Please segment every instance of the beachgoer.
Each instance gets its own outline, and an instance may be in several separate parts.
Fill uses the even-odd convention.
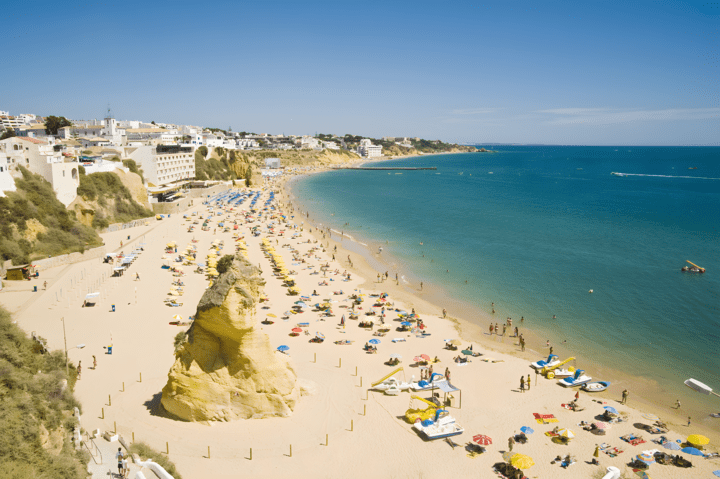
[[[621,404],[626,404],[629,393],[627,389],[624,389],[622,393],[622,399]]]
[[[515,337],[518,337],[519,333],[519,331],[518,327],[515,327],[514,334]]]
[[[423,287],[423,282],[420,282],[420,288],[422,291]]]
[[[675,408],[678,409],[680,409],[681,405],[680,401],[678,400],[680,399],[676,400],[676,404]]]
[[[687,426],[689,427],[691,424],[691,418],[692,417],[688,416]]]
[[[554,349],[551,345],[549,352],[549,354],[553,354],[553,349]]]
[[[524,317],[521,316],[521,322],[524,322]]]
[[[579,391],[577,391],[575,395],[575,399],[576,401],[579,400],[580,394],[579,396]]]
[[[118,462],[118,472],[122,477],[123,471],[123,457],[122,448],[118,447],[118,451],[116,454],[116,458]]]
[[[81,365],[81,361],[78,362],[77,371],[77,379],[80,380],[81,378],[81,372],[82,368]]]
[[[525,344],[526,344],[524,339],[521,335],[520,339],[521,351],[524,352],[525,350]]]
[[[491,322],[489,329],[490,335],[492,335],[494,330],[494,327],[492,323]]]
[[[433,371],[433,367],[431,364],[428,370],[428,379],[431,379],[432,377]]]
[[[515,441],[513,437],[511,436],[508,440],[508,448],[509,452],[512,452]]]
[[[495,333],[499,335],[500,334],[499,332],[499,328],[498,323],[495,323]]]
[[[447,312],[445,308],[443,308],[443,318],[446,318],[447,316]]]
[[[553,319],[556,319],[556,315],[553,315]]]
[[[139,273],[136,273],[136,280],[139,281],[140,279]]]
[[[123,246],[123,242],[121,240],[120,242],[120,246],[122,247]]]
[[[530,388],[530,374],[528,374],[527,379],[527,389],[529,392]]]
[[[47,290],[47,282],[46,280],[43,284],[44,291],[45,290]]]
[[[523,376],[521,376],[520,385],[520,389],[524,394],[525,388],[525,377]]]
[[[450,372],[449,368],[446,367],[445,374],[444,373],[446,380],[448,380],[449,382],[450,378]]]
[[[506,325],[503,325],[503,329],[502,336],[505,336],[506,332]]]
[[[124,455],[122,460],[123,470],[123,478],[128,478],[129,474],[129,467],[127,459],[127,455]]]
[[[96,370],[97,366],[97,361],[95,355],[92,356],[93,360],[93,370]]]

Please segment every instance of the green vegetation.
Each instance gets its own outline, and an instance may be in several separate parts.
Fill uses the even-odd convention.
[[[203,159],[202,155],[198,154],[199,148],[195,155],[195,178],[202,181],[209,180],[226,180],[231,179],[231,174],[228,169],[227,164],[215,158]]]
[[[229,270],[232,264],[234,257],[233,255],[225,255],[217,262],[216,269],[220,274],[224,273]]]
[[[182,479],[175,466],[166,456],[154,450],[147,444],[141,442],[137,442],[130,445],[128,450],[131,454],[134,453],[139,455],[143,459],[150,459],[161,466],[171,475],[176,479]]]
[[[67,211],[64,205],[58,201],[50,183],[38,175],[19,167],[23,177],[15,180],[17,192],[6,192],[7,197],[0,197],[0,257],[4,260],[11,259],[14,264],[23,264],[37,258],[75,252],[83,252],[86,247],[100,246],[103,242],[94,230],[78,222],[73,214]]]
[[[72,124],[69,120],[64,117],[48,116],[45,121],[46,134],[57,135],[59,129],[68,126],[72,126]]]
[[[175,352],[177,352],[186,340],[188,334],[187,331],[182,331],[178,333],[177,333],[175,337],[174,338],[174,348]]]
[[[134,160],[130,159],[126,159],[128,160],[122,160],[124,166],[128,168],[131,172],[136,174],[139,175],[143,183],[144,183],[144,178],[142,169],[139,168]]]
[[[8,127],[0,136],[0,141],[9,138],[14,137],[16,136],[15,132],[13,128]]]
[[[109,206],[109,201],[114,202],[110,208],[111,215],[107,216],[103,213],[96,212],[92,223],[95,228],[106,228],[109,224],[119,222],[128,222],[133,220],[152,216],[153,212],[138,204],[132,197],[130,192],[117,175],[110,172],[102,172],[89,175],[81,175],[77,193],[88,201],[95,201],[104,208]]]
[[[69,440],[77,421],[72,413],[74,407],[82,408],[71,392],[77,376],[74,366],[70,369],[70,377],[66,377],[65,358],[61,351],[42,353],[42,349],[38,343],[27,337],[21,329],[13,324],[9,312],[0,306],[0,404],[0,478],[45,478],[78,479],[87,477],[86,469],[89,456],[76,451]],[[48,439],[48,450],[43,447],[44,439]],[[63,384],[67,378],[68,388]]]
[[[196,152],[199,152],[202,157],[205,158],[207,157],[208,153],[208,148],[205,146],[199,146],[201,147],[197,148]]]
[[[248,167],[245,173],[244,180],[245,178],[245,183],[246,187],[248,187],[252,186],[252,167]]]

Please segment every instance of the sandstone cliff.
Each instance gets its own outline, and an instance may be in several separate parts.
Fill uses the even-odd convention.
[[[264,283],[257,268],[240,255],[234,258],[231,268],[217,279],[213,286],[206,291],[199,303],[193,324],[188,332],[187,341],[176,351],[176,360],[168,375],[168,381],[162,392],[161,403],[168,412],[181,419],[192,421],[231,420],[241,418],[259,418],[273,416],[287,416],[291,413],[300,394],[296,375],[287,358],[273,349],[267,336],[258,329],[254,312]]]

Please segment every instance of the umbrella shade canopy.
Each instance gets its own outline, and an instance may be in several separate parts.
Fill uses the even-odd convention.
[[[696,448],[692,447],[686,447],[682,449],[681,450],[681,451],[687,454],[698,456],[703,456],[704,454],[703,452]]]
[[[410,326],[411,324],[411,323],[407,321],[403,321],[402,323],[401,321],[401,325],[406,326]]]
[[[302,329],[297,327],[295,328],[293,328],[292,331],[293,332],[299,333],[302,332]]]
[[[570,439],[575,437],[575,434],[570,430],[566,428],[558,430],[558,434],[560,437],[564,437]]]
[[[420,357],[425,360],[429,361],[430,359],[430,357],[426,354],[421,354]]]
[[[617,410],[614,408],[609,406],[605,406],[604,409],[613,414],[618,414]]]
[[[325,339],[325,335],[323,333],[317,332],[316,333],[316,337],[317,337],[324,340]]]
[[[702,435],[695,434],[693,435],[688,436],[687,441],[689,443],[695,445],[700,445],[700,446],[709,444],[709,442],[710,442],[708,438]]]
[[[655,421],[659,420],[659,417],[653,414],[647,413],[643,414],[642,413],[642,417],[648,420]]]
[[[276,318],[278,317],[275,314],[271,313],[270,313],[266,315],[269,317]]]
[[[468,350],[462,350],[462,353],[465,355],[472,355],[473,353],[472,351]]]
[[[637,455],[637,459],[638,459],[644,462],[649,463],[654,462],[654,456],[651,454],[642,453]]]
[[[524,433],[526,434],[530,434],[534,433],[534,430],[531,428],[526,426],[522,426],[520,430]]]
[[[390,358],[394,358],[401,359],[402,357],[402,355],[395,353],[390,355]]]
[[[285,345],[282,345],[277,348],[278,351],[285,351],[289,350],[289,346]]]
[[[606,423],[598,421],[593,424],[599,429],[600,429],[604,430],[609,428],[609,425]]]
[[[183,320],[183,317],[181,315],[177,314],[173,316],[172,319],[179,321]]]
[[[679,450],[682,448],[675,442],[668,441],[662,444],[666,449],[673,450]]]
[[[522,469],[527,469],[535,464],[532,458],[523,454],[515,454],[510,458],[509,462],[515,467]]]
[[[473,442],[484,446],[492,444],[492,439],[489,437],[485,435],[477,435],[472,438]]]
[[[368,341],[370,342],[368,343],[373,344],[380,344],[381,341],[378,339],[372,339]]]

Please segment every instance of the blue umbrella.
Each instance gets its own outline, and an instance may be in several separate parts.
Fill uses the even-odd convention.
[[[665,449],[676,450],[680,450],[681,448],[677,443],[668,441],[668,442],[663,443],[663,447],[667,448]]]
[[[527,434],[531,434],[535,432],[534,431],[532,428],[525,426],[520,429],[523,433]]]
[[[614,408],[609,406],[605,406],[604,409],[613,414],[618,414],[617,410]]]
[[[717,471],[713,471],[713,474],[719,477],[720,477],[720,470],[715,470]]]
[[[410,322],[404,321],[400,323],[402,324],[400,325],[406,326],[410,326],[411,324]]]
[[[379,344],[381,341],[377,339],[372,339],[368,341],[370,342],[368,343],[373,344]]]
[[[289,350],[289,346],[285,345],[282,345],[278,347],[277,350],[283,352],[281,351],[285,351]]]
[[[696,448],[692,447],[686,447],[681,450],[682,452],[693,455],[698,456],[703,456],[704,454],[703,452]]]

